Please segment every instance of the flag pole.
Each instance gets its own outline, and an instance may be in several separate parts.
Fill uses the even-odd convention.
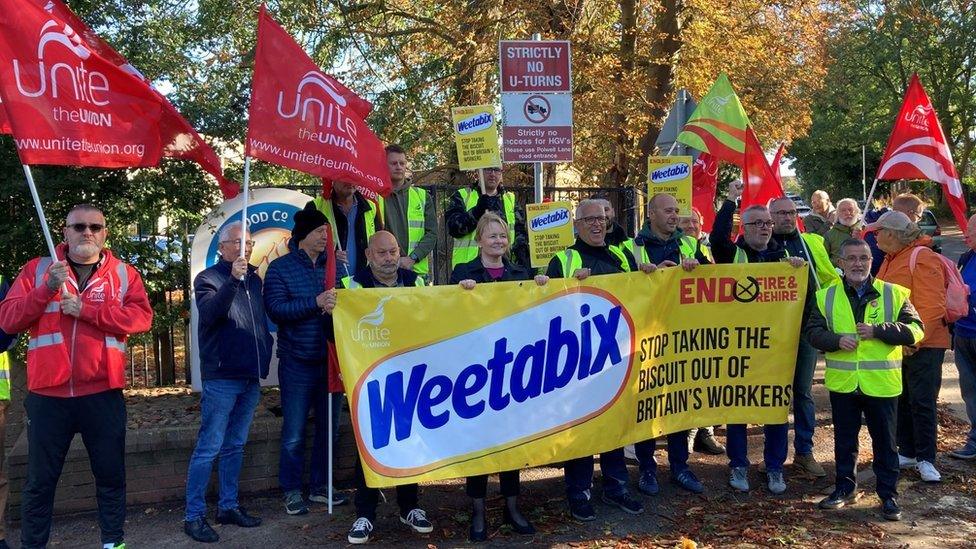
[[[332,394],[330,391],[327,395],[328,403],[327,402],[328,410],[328,457],[329,461],[328,465],[327,478],[328,485],[327,494],[328,499],[327,510],[328,514],[332,516],[333,510],[333,468],[334,458],[333,453],[334,449],[333,444],[333,412],[333,403]]]
[[[240,257],[244,258],[246,254],[246,244],[247,236],[248,214],[249,188],[251,158],[245,154],[243,190],[242,225],[240,240]]]
[[[42,230],[52,262],[57,262],[56,252],[49,226],[35,185],[29,165],[22,164],[32,198],[41,224]]]
[[[665,156],[670,156],[677,146],[678,143],[676,139],[672,144],[667,153]]]
[[[478,174],[481,194],[484,195],[486,194],[484,178],[484,172],[483,168],[479,168],[478,170]]]
[[[872,202],[874,193],[876,189],[876,186],[879,180],[875,178],[865,201],[865,209],[864,207],[865,214],[872,209]]]

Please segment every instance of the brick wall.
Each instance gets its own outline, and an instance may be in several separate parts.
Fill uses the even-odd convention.
[[[132,504],[143,504],[183,501],[188,462],[196,441],[198,424],[184,426],[152,429],[128,430],[126,443],[127,503]],[[256,418],[252,424],[246,448],[240,482],[240,491],[243,497],[250,493],[277,489],[281,419],[268,415]],[[80,437],[76,436],[71,445],[55,496],[55,514],[62,514],[96,510],[94,481],[89,467],[88,458]],[[19,521],[21,494],[27,471],[27,438],[25,429],[20,434],[8,455],[8,466],[10,493],[8,515],[10,521]],[[340,442],[337,452],[338,460],[334,474],[336,488],[351,488],[355,458],[355,445],[346,413],[340,428]],[[216,495],[216,466],[208,489],[211,496]],[[311,437],[306,446],[306,460],[310,459]],[[307,433],[313,432],[310,419]]]

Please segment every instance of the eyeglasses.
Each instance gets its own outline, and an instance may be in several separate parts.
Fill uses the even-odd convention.
[[[605,224],[608,218],[605,216],[588,216],[586,217],[579,218],[576,220],[584,224],[591,225]]]
[[[797,215],[798,214],[797,210],[780,210],[771,212],[775,215],[779,215],[788,216],[792,217]]]
[[[239,247],[240,245],[240,239],[235,239],[233,240],[225,240],[220,242],[221,244],[232,245]],[[245,245],[252,248],[255,244],[255,240],[246,240]]]
[[[92,233],[97,233],[101,231],[105,228],[105,225],[96,223],[92,224],[80,223],[75,223],[66,225],[71,228],[78,233],[83,233],[87,230],[90,229]]]
[[[873,257],[865,255],[859,256],[848,256],[841,258],[845,261],[849,263],[866,263],[871,261]]]
[[[754,226],[758,228],[769,228],[773,226],[774,222],[770,220],[768,221],[757,221],[743,224],[746,226]]]

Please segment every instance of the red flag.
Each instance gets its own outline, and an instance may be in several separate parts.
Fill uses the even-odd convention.
[[[777,175],[768,163],[764,152],[753,129],[749,127],[746,133],[745,150],[742,170],[744,186],[743,195],[740,206],[740,212],[753,205],[767,206],[770,199],[786,196]]]
[[[47,164],[119,167],[156,166],[162,156],[193,160],[217,178],[226,199],[237,195],[237,185],[223,178],[219,157],[165,98],[133,67],[90,29],[59,0],[45,0],[43,7],[35,0],[11,0],[0,18],[0,112],[0,132],[13,133],[20,158],[26,164]]]
[[[373,106],[333,78],[321,71],[305,52],[269,14],[262,4],[259,20],[258,36],[247,137],[247,154],[255,158],[333,180],[343,180],[371,189],[384,196],[392,190],[384,146],[363,121]]]
[[[877,180],[918,179],[927,179],[943,185],[946,199],[961,229],[965,232],[967,223],[965,196],[947,144],[946,138],[931,102],[921,84],[917,74],[913,74],[876,176]]]
[[[715,197],[717,185],[718,165],[718,159],[706,152],[701,152],[695,162],[692,169],[693,195],[692,202],[694,208],[698,209],[702,216],[702,231],[711,232],[715,217]]]

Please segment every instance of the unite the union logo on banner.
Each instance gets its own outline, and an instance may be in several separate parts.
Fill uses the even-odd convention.
[[[390,329],[383,327],[385,316],[384,308],[386,304],[393,296],[384,296],[378,303],[375,309],[360,318],[355,327],[351,332],[352,339],[365,347],[372,348],[382,348],[390,346]]]
[[[609,409],[625,390],[633,366],[635,327],[628,311],[613,295],[597,289],[582,287],[556,294],[490,324],[417,348],[413,348],[378,360],[362,374],[352,393],[354,423],[362,443],[360,450],[371,469],[386,476],[399,477],[414,475],[465,460],[471,456],[493,454],[544,437],[553,432],[587,422]],[[373,322],[382,315],[382,304],[363,318]]]

